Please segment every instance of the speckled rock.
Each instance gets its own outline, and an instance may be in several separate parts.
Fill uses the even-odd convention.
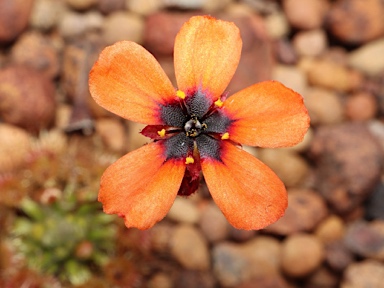
[[[167,218],[177,222],[184,223],[194,224],[198,222],[200,217],[200,215],[199,211],[194,203],[189,199],[185,198],[177,197],[174,202],[168,214],[167,213]]]
[[[283,0],[283,8],[289,22],[293,27],[301,29],[313,29],[320,28],[324,21],[325,16],[329,6],[329,2],[326,0]]]
[[[313,57],[321,55],[327,48],[328,43],[327,42],[327,37],[325,31],[321,29],[315,29],[317,30],[303,31],[296,34],[293,40],[293,45],[297,54],[301,56],[309,56]]]
[[[308,234],[294,234],[285,240],[282,245],[282,271],[291,277],[298,278],[306,276],[318,268],[322,262],[324,258],[324,249],[323,245],[315,236]]]
[[[335,210],[340,213],[345,213],[351,211],[363,202],[378,182],[382,165],[382,161],[383,153],[376,141],[363,124],[357,123],[348,123],[330,127],[322,127],[316,131],[314,139],[312,143],[311,150],[316,165],[317,173],[315,186],[331,206]]]
[[[383,263],[371,260],[366,260],[364,261],[355,263],[349,266],[344,273],[343,277],[343,281],[340,287],[343,288],[358,288],[365,287],[384,288],[384,265]]]
[[[341,98],[339,97],[337,93],[329,89],[320,88],[314,87],[310,87],[304,96],[304,100],[310,116],[311,121],[311,125],[325,125],[341,123],[344,119],[344,109]]]
[[[344,236],[345,232],[345,226],[343,220],[339,217],[335,215],[330,215],[330,216],[326,218],[320,223],[316,229],[315,234],[318,238],[320,240],[325,244],[326,244],[341,240]]]
[[[261,149],[259,156],[260,160],[269,166],[280,178],[286,186],[290,187],[294,187],[299,185],[309,173],[309,167],[306,161],[298,154],[282,149]]]
[[[176,227],[172,235],[171,239],[169,239],[170,243],[170,250],[173,257],[184,267],[188,269],[203,270],[208,270],[210,266],[210,257],[207,243],[204,237],[199,230],[192,226],[184,224]]]
[[[204,204],[204,205],[201,209],[201,215],[199,225],[203,233],[207,239],[211,242],[215,242],[223,240],[227,238],[229,233],[230,227],[229,229],[229,224],[225,217],[221,211],[214,202],[210,201],[210,202]]]
[[[0,43],[5,43],[10,42],[17,38],[24,29],[26,29],[28,24],[30,15],[32,10],[34,1],[32,0],[11,0],[13,1],[5,0],[0,0]]]
[[[340,40],[351,43],[360,43],[372,40],[384,35],[384,22],[382,17],[384,12],[384,3],[380,0],[368,0],[364,1],[358,0],[338,0],[333,4],[327,19],[327,26],[332,33]]]
[[[136,14],[120,11],[109,14],[106,18],[103,23],[103,38],[106,44],[109,45],[113,44],[118,41],[127,40],[135,42],[140,44],[143,42],[144,20],[139,16],[136,15]]]
[[[34,3],[30,18],[30,25],[35,28],[45,31],[49,30],[56,27],[63,14],[65,10],[65,5],[63,1],[59,0],[35,0]]]
[[[368,42],[367,44],[363,45],[349,54],[348,64],[360,71],[370,76],[377,76],[380,72],[384,71],[384,57],[380,57],[380,56],[384,50],[384,38],[377,39],[379,40]]]
[[[346,103],[346,116],[350,119],[354,121],[365,121],[375,118],[378,108],[376,97],[370,93],[366,92],[357,92],[348,97]]]
[[[359,221],[351,224],[346,233],[345,238],[345,243],[348,248],[353,252],[363,257],[371,258],[376,259],[382,261],[384,260],[384,221],[380,220],[377,220],[371,223],[363,221]]]
[[[322,197],[315,192],[310,190],[288,190],[288,206],[283,217],[265,229],[268,232],[280,235],[290,235],[294,233],[311,231],[327,216],[327,207]]]
[[[50,78],[54,78],[58,76],[60,67],[59,52],[56,48],[52,40],[46,36],[38,32],[27,32],[22,35],[15,44],[12,48],[11,53],[11,58],[15,63],[25,65],[35,69],[41,72]]]

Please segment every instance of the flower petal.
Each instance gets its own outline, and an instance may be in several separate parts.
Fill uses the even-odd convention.
[[[133,42],[127,41],[120,41],[111,46],[105,48],[100,55],[98,60],[94,65],[90,73],[89,80],[90,91],[92,96],[99,105],[112,112],[124,118],[137,122],[154,125],[159,124],[164,124],[159,115],[159,109],[158,104],[164,104],[176,97],[174,88],[158,62],[150,53],[141,46]]]
[[[270,168],[251,155],[226,141],[222,142],[221,161],[213,158],[202,159],[201,164],[206,183],[214,200],[230,223],[236,228],[248,230],[261,229],[276,221],[282,217],[287,206],[287,194],[283,183]]]
[[[240,58],[242,43],[239,30],[234,23],[218,20],[212,17],[206,16],[195,16],[185,23],[179,32],[175,40],[174,55],[175,73],[179,89],[185,91],[195,88],[200,88],[204,91],[209,91],[213,100],[217,100],[220,95],[224,92],[236,70]]]
[[[165,162],[164,149],[160,143],[151,143],[143,147],[127,154],[109,167],[102,176],[100,190],[98,200],[103,203],[104,211],[109,214],[118,214],[125,217],[125,223],[127,227],[136,227],[140,229],[148,229],[165,216],[171,207],[178,192],[185,170],[185,165],[183,161],[171,159]]]
[[[304,105],[302,96],[278,82],[274,81],[266,81],[251,86],[245,89],[240,91],[227,99],[223,105],[223,110],[233,122],[228,129],[230,139],[236,142],[248,145],[273,148],[291,146],[301,142],[309,126],[310,121],[306,107]]]

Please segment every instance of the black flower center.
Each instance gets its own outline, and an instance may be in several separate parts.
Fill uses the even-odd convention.
[[[198,118],[194,115],[192,115],[190,120],[187,121],[184,126],[184,129],[186,133],[186,136],[191,137],[197,137],[201,132],[207,128],[207,126],[205,123],[201,123]]]

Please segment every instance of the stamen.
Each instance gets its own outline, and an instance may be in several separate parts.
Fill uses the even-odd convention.
[[[221,137],[222,140],[225,140],[229,139],[229,133],[227,132],[225,132]]]
[[[193,164],[194,162],[194,158],[191,156],[190,156],[186,157],[185,165],[186,164]]]
[[[164,137],[166,133],[166,131],[167,130],[163,129],[159,131],[157,131],[157,132],[160,137]]]
[[[222,107],[223,103],[220,98],[218,100],[214,102],[215,105],[219,107]]]
[[[186,96],[184,92],[180,90],[177,90],[176,92],[176,96],[182,99],[185,99]]]

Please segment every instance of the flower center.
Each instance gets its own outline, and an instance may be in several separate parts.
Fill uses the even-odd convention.
[[[201,132],[207,128],[207,126],[205,123],[201,123],[198,118],[194,115],[192,115],[190,120],[187,121],[184,126],[184,129],[186,133],[186,136],[191,137],[197,137]]]

